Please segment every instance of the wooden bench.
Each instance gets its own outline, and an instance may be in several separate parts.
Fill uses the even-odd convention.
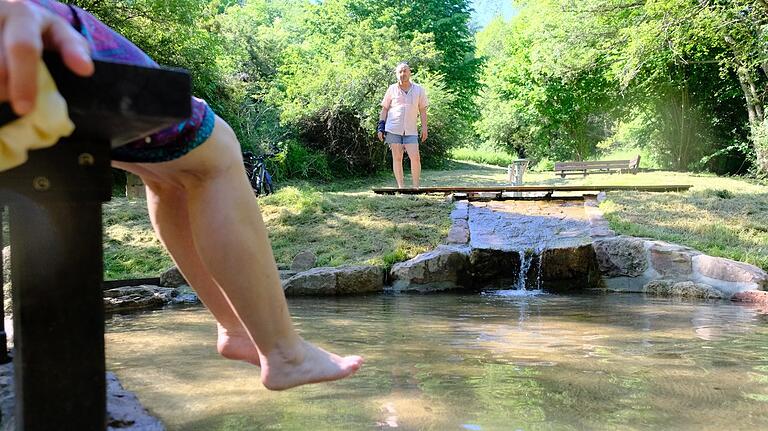
[[[615,172],[624,173],[629,172],[636,175],[639,165],[640,157],[639,155],[630,160],[587,161],[579,161],[557,162],[554,169],[555,173],[563,178],[567,175],[581,174],[585,176],[589,174],[604,173],[611,173]]]
[[[13,287],[14,363],[16,406],[16,430],[49,430],[53,429],[102,430],[106,428],[106,394],[104,345],[102,204],[111,197],[110,149],[168,126],[190,116],[190,80],[187,72],[167,69],[154,69],[97,61],[94,76],[82,79],[69,72],[56,56],[46,56],[46,62],[62,94],[68,102],[70,116],[76,125],[75,133],[51,148],[30,152],[28,163],[0,174],[0,207],[8,207],[11,251],[11,278]],[[4,103],[0,108],[0,126],[16,117]]]

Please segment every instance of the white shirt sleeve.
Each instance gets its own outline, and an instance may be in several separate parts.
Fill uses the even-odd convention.
[[[384,97],[381,103],[381,106],[388,109],[390,107],[391,103],[391,96],[390,91],[391,87],[390,85],[385,93]]]

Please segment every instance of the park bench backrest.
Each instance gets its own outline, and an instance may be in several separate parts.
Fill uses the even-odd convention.
[[[32,431],[58,429],[97,430],[106,428],[106,390],[104,357],[103,256],[101,204],[110,198],[111,184],[110,149],[190,117],[190,75],[180,70],[154,69],[97,61],[94,76],[82,79],[70,73],[56,56],[45,56],[46,63],[68,105],[70,116],[76,126],[75,133],[51,148],[29,152],[29,160],[22,166],[0,173],[0,207],[7,206],[10,214],[11,274],[13,290],[16,410],[15,419],[16,429]],[[0,108],[0,125],[16,118],[5,103]]]
[[[618,160],[596,161],[579,161],[557,162],[556,161],[554,171],[558,172],[569,171],[600,170],[626,170],[631,172],[635,172],[639,165],[640,156],[639,155],[634,158],[629,160]]]

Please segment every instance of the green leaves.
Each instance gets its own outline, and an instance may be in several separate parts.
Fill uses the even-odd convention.
[[[576,159],[595,156],[600,141],[652,148],[664,166],[682,169],[696,166],[698,160],[707,160],[709,168],[732,172],[739,167],[721,160],[735,153],[719,149],[750,139],[746,126],[752,117],[761,120],[768,67],[768,44],[764,42],[763,22],[768,18],[768,9],[762,1],[747,0],[703,2],[683,0],[658,0],[646,2],[623,0],[541,0],[521,3],[521,12],[510,23],[494,22],[477,36],[479,50],[488,60],[482,80],[485,87],[477,101],[483,115],[476,125],[478,133],[487,140],[518,151],[522,148],[535,158]],[[618,142],[613,136],[627,124],[634,124],[631,142]]]

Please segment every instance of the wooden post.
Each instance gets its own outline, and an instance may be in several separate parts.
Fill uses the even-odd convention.
[[[12,264],[14,268],[34,268],[44,265],[48,270],[13,271],[14,302],[15,380],[21,389],[17,392],[16,409],[17,430],[52,430],[58,420],[66,420],[66,429],[101,430],[106,427],[106,399],[103,300],[102,296],[101,203],[47,203],[27,202],[11,209]]]
[[[64,140],[52,148],[30,153],[30,160],[20,167],[3,174],[7,184],[15,184],[14,193],[6,194],[9,201],[12,279],[13,287],[16,405],[16,429],[33,431],[55,429],[65,420],[67,429],[100,430],[106,427],[106,395],[104,341],[104,319],[102,289],[103,273],[101,203],[109,199],[111,189],[110,142],[79,137]]]
[[[35,431],[64,429],[79,430],[106,430],[106,387],[104,353],[104,317],[102,291],[103,267],[101,204],[111,197],[110,149],[190,117],[190,82],[188,73],[178,70],[158,69],[95,61],[95,74],[89,78],[76,77],[63,64],[57,54],[45,59],[59,90],[68,102],[69,114],[76,126],[75,134],[50,148],[29,152],[29,162],[0,174],[0,204],[9,206],[14,317],[16,430]],[[7,104],[0,104],[0,126],[16,118]]]
[[[140,177],[129,172],[126,172],[126,197],[129,199],[142,199],[146,198],[146,193],[144,184]]]

